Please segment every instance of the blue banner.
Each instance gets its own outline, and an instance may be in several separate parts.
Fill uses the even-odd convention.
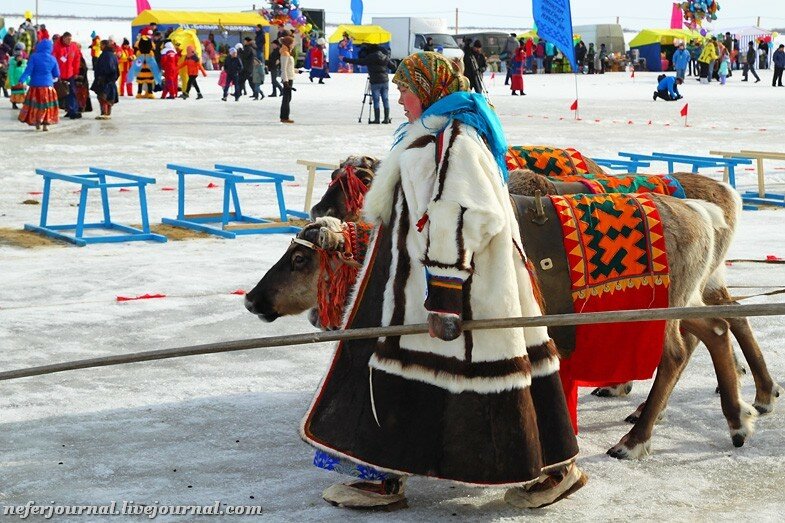
[[[575,47],[573,41],[573,33],[570,0],[533,0],[533,16],[539,37],[554,44],[570,62],[573,71],[577,73],[578,68],[575,56]]]
[[[351,0],[351,9],[352,13],[351,18],[353,25],[362,25],[363,7],[363,0]]]

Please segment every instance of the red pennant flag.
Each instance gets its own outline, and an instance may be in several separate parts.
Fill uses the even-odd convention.
[[[245,290],[239,289],[238,289],[234,291],[229,294],[238,295],[243,295],[247,294]]]
[[[690,104],[685,104],[683,108],[681,110],[680,114],[682,117],[686,117],[688,114],[688,105]]]
[[[634,79],[635,77],[635,69],[633,68],[631,72],[631,78]]]
[[[570,110],[573,111],[577,111],[578,109],[578,100],[576,99],[572,104],[570,107]]]
[[[766,257],[766,261],[768,262],[783,261],[783,259],[775,255],[767,255]]]
[[[210,189],[217,188],[220,186],[214,183],[210,182],[206,187]]]
[[[493,80],[495,79],[495,72],[492,72],[490,79]]]

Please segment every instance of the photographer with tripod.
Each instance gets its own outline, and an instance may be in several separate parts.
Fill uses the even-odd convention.
[[[369,120],[369,124],[380,124],[380,111],[379,103],[380,97],[384,108],[384,119],[381,123],[386,124],[391,124],[388,96],[389,83],[388,78],[388,73],[390,65],[390,59],[389,50],[376,44],[363,44],[356,59],[348,57],[342,58],[344,62],[368,67],[368,84],[363,102],[363,107],[366,99],[369,95],[373,98],[374,114],[374,120]],[[363,118],[361,113],[360,120]]]

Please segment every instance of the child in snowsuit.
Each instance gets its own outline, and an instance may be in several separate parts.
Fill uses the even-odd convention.
[[[10,99],[13,109],[18,109],[18,105],[24,102],[26,91],[26,86],[19,81],[27,66],[28,61],[23,58],[24,50],[17,45],[14,54],[9,63],[8,82],[11,88],[11,95]]]
[[[719,67],[718,72],[720,79],[720,84],[725,86],[726,80],[730,71],[730,60],[727,52],[722,59]]]
[[[234,83],[235,89],[235,101],[239,100],[241,93],[241,86],[239,83],[240,72],[242,71],[242,64],[238,56],[238,52],[236,48],[233,47],[229,49],[229,54],[224,61],[223,68],[226,74],[225,83],[223,87],[223,95],[222,100],[226,102],[230,86]]]
[[[266,73],[264,63],[260,58],[256,57],[254,59],[253,74],[251,80],[253,88],[253,100],[265,99],[265,95],[262,91],[262,86],[264,83]]]
[[[178,92],[179,59],[174,47],[171,43],[167,43],[162,50],[161,65],[164,75],[164,87],[161,98],[164,99],[168,98],[173,99],[177,98]]]
[[[194,47],[190,46],[187,48],[187,52],[184,63],[180,67],[181,69],[185,68],[188,76],[188,80],[186,89],[182,96],[183,99],[187,99],[193,86],[197,93],[197,99],[202,99],[203,97],[197,82],[197,77],[200,72],[205,78],[207,75],[206,71],[202,63],[200,57],[196,55]]]

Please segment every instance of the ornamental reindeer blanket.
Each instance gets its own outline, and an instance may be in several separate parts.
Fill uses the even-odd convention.
[[[513,196],[526,254],[535,267],[545,301],[545,314],[556,314],[658,308],[668,307],[669,270],[662,225],[656,208],[647,195],[625,195],[621,194],[579,195],[544,197],[542,210],[538,219],[533,198]],[[601,324],[548,329],[562,356],[560,373],[569,409],[577,431],[577,386],[598,386],[650,378],[660,361],[665,333],[665,321]]]

